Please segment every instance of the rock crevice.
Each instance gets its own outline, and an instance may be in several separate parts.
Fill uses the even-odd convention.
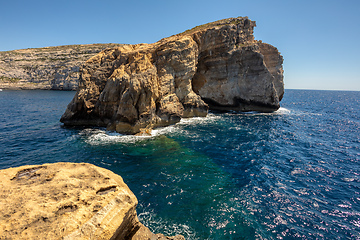
[[[91,58],[81,67],[78,91],[60,121],[67,125],[87,125],[104,126],[121,133],[133,134],[140,133],[152,128],[176,123],[183,117],[206,116],[209,109],[222,110],[251,111],[262,111],[267,112],[277,110],[284,92],[282,62],[282,57],[276,48],[270,45],[254,40],[253,29],[257,24],[247,18],[240,17],[222,20],[197,27],[180,34],[169,37],[152,44],[125,45],[106,50]]]

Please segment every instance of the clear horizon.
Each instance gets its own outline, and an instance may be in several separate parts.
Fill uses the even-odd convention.
[[[40,0],[30,1],[13,0],[2,3],[2,9],[0,30],[2,34],[0,41],[0,51],[77,44],[112,43],[136,44],[141,42],[152,43],[164,38],[184,31],[199,25],[230,17],[247,16],[258,24],[254,31],[255,39],[271,44],[278,48],[284,58],[284,81],[286,89],[331,90],[360,91],[360,70],[358,66],[360,50],[360,46],[354,42],[360,38],[360,15],[358,11],[360,7],[360,2],[355,0],[339,1],[329,0],[291,2],[283,0],[268,1],[262,0],[254,2],[229,0],[218,1],[190,1],[186,0],[181,2],[161,1],[152,2],[142,1],[131,2],[109,1],[104,2],[96,1],[70,1],[52,2]]]

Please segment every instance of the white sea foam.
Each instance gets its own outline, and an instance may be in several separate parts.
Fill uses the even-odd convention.
[[[354,178],[342,178],[343,181],[348,182],[352,182],[356,179]]]
[[[281,107],[276,111],[274,112],[276,113],[287,114],[291,112],[291,111],[286,108],[282,107]]]
[[[115,143],[134,143],[157,137],[157,136],[164,135],[173,134],[188,135],[188,132],[181,127],[187,125],[192,125],[203,124],[207,122],[212,122],[217,119],[220,119],[221,117],[210,113],[207,117],[184,118],[177,124],[165,127],[157,128],[152,130],[150,135],[127,135],[121,134],[111,131],[107,131],[104,129],[92,129],[90,128],[82,130],[79,135],[85,138],[85,142],[92,145],[103,145]]]
[[[167,135],[171,134],[184,135],[190,136],[192,134],[183,128],[184,126],[195,125],[200,125],[211,124],[216,122],[222,119],[222,116],[216,114],[210,113],[205,117],[182,118],[181,121],[176,124],[170,126],[158,128],[152,130],[150,135],[126,135],[111,131],[107,131],[104,129],[92,129],[90,128],[82,130],[79,135],[83,137],[86,143],[93,145],[104,145],[118,143],[135,143],[147,140],[162,135]],[[255,112],[246,114],[260,115],[269,114],[286,114],[291,111],[285,108],[280,108],[279,110],[273,113],[261,113]],[[233,112],[228,114],[234,114]]]
[[[180,122],[175,125],[185,125],[200,124],[210,122],[212,122],[221,118],[221,116],[218,116],[214,114],[210,113],[205,117],[198,117],[186,118],[182,118]]]
[[[84,129],[81,134],[85,136],[85,142],[91,145],[105,145],[115,143],[134,143],[148,139],[154,137],[153,135],[142,135],[144,136],[127,135],[121,134],[114,132],[98,129]]]
[[[265,113],[264,112],[252,111],[246,112],[230,111],[226,114],[229,115],[237,115],[235,114],[255,116],[264,115],[282,115],[291,113],[291,111],[286,108],[282,107],[280,107],[277,111]]]
[[[165,220],[158,216],[157,215],[152,209],[148,209],[148,207],[143,208],[138,214],[139,220],[145,224],[153,230],[153,232],[162,232],[166,235],[182,235],[187,239],[197,239],[196,237],[196,233],[194,232],[192,228],[185,224],[177,224],[170,221]]]
[[[283,115],[291,113],[291,111],[286,108],[282,107],[281,106],[278,110],[270,113],[258,113],[256,114],[263,115]]]

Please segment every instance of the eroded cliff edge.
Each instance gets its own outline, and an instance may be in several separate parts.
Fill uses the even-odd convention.
[[[0,170],[0,239],[87,239],[102,239],[106,240],[113,239],[119,240],[124,239],[140,240],[147,239],[163,239],[184,240],[183,236],[166,237],[161,234],[154,234],[147,228],[139,222],[136,211],[137,200],[135,196],[123,181],[121,177],[108,170],[86,163],[55,163],[41,165],[25,166]]]
[[[74,98],[60,120],[66,125],[80,125],[103,126],[121,133],[135,134],[155,127],[164,126],[178,122],[183,117],[206,116],[209,109],[221,110],[254,111],[270,112],[278,109],[284,93],[282,57],[277,49],[271,45],[254,40],[253,31],[256,24],[247,18],[239,17],[222,20],[197,27],[180,34],[169,37],[152,44],[125,45],[106,50],[91,58],[84,64],[80,71],[79,87]]]

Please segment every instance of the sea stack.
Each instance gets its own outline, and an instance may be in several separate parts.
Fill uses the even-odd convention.
[[[126,134],[137,134],[159,126],[165,126],[179,122],[181,118],[201,116],[206,116],[209,109],[223,111],[223,110],[272,112],[278,109],[284,93],[282,57],[276,47],[254,40],[253,30],[257,23],[244,17],[226,19],[199,26],[184,32],[161,40],[152,44],[124,45],[103,51],[86,61],[80,70],[79,86],[76,94],[60,120],[66,125],[100,126]]]
[[[161,234],[153,234],[149,229],[139,222],[136,212],[137,200],[135,196],[120,176],[108,170],[86,163],[56,163],[40,165],[25,166],[0,170],[0,239],[64,239],[79,240],[92,239],[97,240],[102,239],[106,240],[113,239],[122,240],[163,239],[184,240],[183,236],[166,237]]]

